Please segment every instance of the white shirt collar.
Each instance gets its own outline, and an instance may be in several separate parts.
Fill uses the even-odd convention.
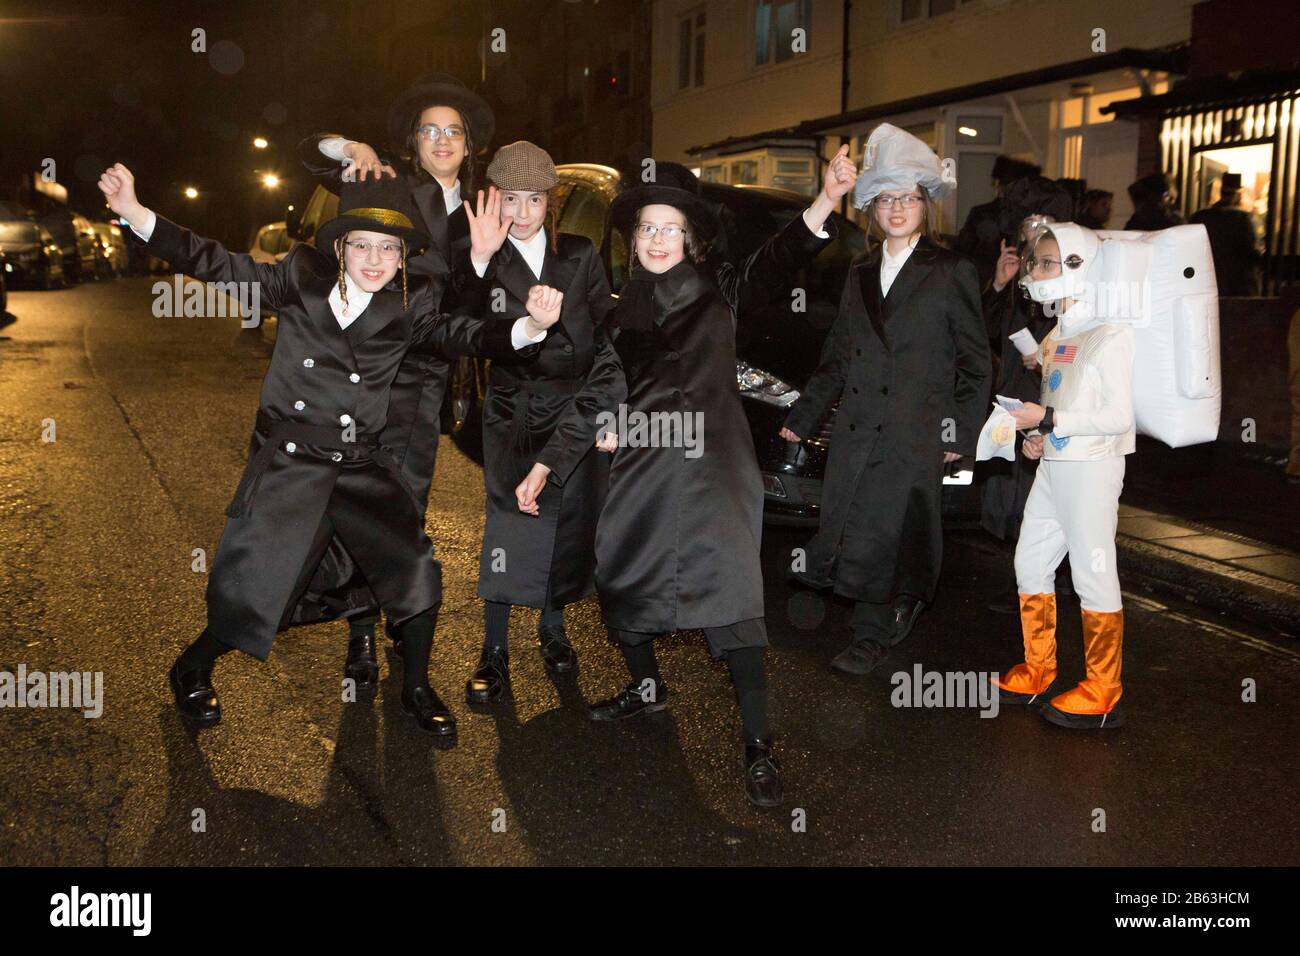
[[[461,184],[459,179],[456,179],[451,187],[442,187],[445,205],[448,214],[453,213],[461,204]]]
[[[547,247],[546,229],[542,227],[528,240],[520,240],[509,234],[509,239],[518,250],[536,277],[540,279]]]
[[[331,310],[341,329],[345,329],[353,323],[367,307],[373,295],[357,286],[345,272],[344,279],[347,289],[347,312],[345,316],[341,293],[337,282],[332,284],[328,299]]]
[[[901,252],[896,255],[889,254],[887,243],[882,243],[882,264],[887,261],[892,269],[900,268],[910,256],[915,247],[919,242],[919,238],[916,242],[908,244]]]

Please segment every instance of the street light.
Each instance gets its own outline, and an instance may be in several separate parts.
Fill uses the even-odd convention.
[[[198,190],[191,186],[184,188],[184,193],[185,197],[192,200],[197,198],[199,194]]]
[[[269,143],[266,138],[259,136],[253,140],[254,147],[258,149],[264,149],[268,147]]]
[[[272,173],[268,173],[263,176],[262,182],[265,187],[269,189],[273,189],[277,188],[280,182],[278,176]]]

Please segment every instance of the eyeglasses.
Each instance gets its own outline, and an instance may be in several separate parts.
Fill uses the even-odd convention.
[[[465,131],[463,127],[453,125],[445,127],[441,127],[430,124],[425,124],[417,128],[417,134],[422,138],[428,141],[436,141],[441,133],[450,141],[459,141],[465,137]]]
[[[1057,275],[1061,273],[1062,260],[1058,258],[1048,257],[1031,257],[1025,260],[1027,271],[1031,273],[1038,271],[1040,266],[1043,273],[1049,275]]]
[[[887,196],[882,194],[874,197],[873,202],[876,208],[883,209],[888,209],[900,204],[903,208],[910,209],[922,202],[922,197],[916,194],[912,194],[904,196]]]
[[[684,227],[674,224],[660,226],[650,223],[638,223],[635,229],[636,236],[643,239],[651,239],[657,234],[661,235],[666,241],[672,241],[685,233]]]
[[[377,249],[381,259],[388,261],[396,259],[402,250],[402,243],[395,241],[384,241],[377,244],[366,240],[349,240],[344,243],[350,253],[359,258],[369,258],[371,251]]]

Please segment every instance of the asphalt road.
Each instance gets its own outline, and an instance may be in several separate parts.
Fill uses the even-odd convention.
[[[1296,864],[1299,860],[1294,791],[1300,726],[1300,656],[1295,647],[1196,609],[1129,599],[1125,668],[1128,726],[1108,734],[1073,734],[1013,707],[985,719],[976,708],[892,707],[894,672],[1001,670],[1020,660],[1018,622],[985,611],[985,600],[1009,579],[1009,558],[976,533],[951,534],[940,601],[878,672],[856,680],[831,673],[826,662],[846,641],[847,607],[785,586],[780,569],[807,533],[770,528],[764,546],[774,715],[788,803],[776,812],[750,808],[740,786],[739,724],[724,666],[710,660],[698,633],[662,640],[659,657],[674,696],[669,711],[616,726],[589,723],[582,705],[621,686],[625,674],[592,600],[570,609],[569,628],[582,661],[576,677],[552,683],[533,649],[534,613],[515,613],[512,697],[481,713],[464,705],[462,686],[478,656],[482,611],[474,592],[483,496],[480,471],[446,442],[440,455],[429,522],[448,588],[433,659],[433,680],[460,718],[460,745],[442,751],[399,712],[399,675],[385,662],[380,693],[352,704],[340,699],[345,630],[339,623],[283,634],[267,664],[232,654],[216,669],[225,722],[195,737],[175,717],[163,675],[177,651],[203,627],[205,574],[192,570],[195,548],[211,557],[243,462],[270,335],[240,332],[234,320],[152,318],[146,278],[52,292],[13,292],[9,308],[18,320],[0,330],[0,670],[103,672],[103,715],[93,720],[66,709],[0,709],[0,864],[341,864]],[[1062,610],[1062,669],[1073,678],[1083,672],[1077,612]],[[1254,682],[1257,701],[1243,702],[1243,681]]]

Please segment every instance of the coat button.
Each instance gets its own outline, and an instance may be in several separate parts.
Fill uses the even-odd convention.
[[[674,388],[671,393],[673,398],[678,400],[682,398],[683,394],[681,390]]]
[[[350,381],[354,383],[359,383],[361,380],[360,374],[354,372],[349,375]]]
[[[291,441],[285,444],[285,451],[291,454],[296,451],[296,444]]]
[[[855,424],[851,423],[847,426],[850,431],[854,431],[856,427]]]
[[[302,363],[304,367],[309,368],[314,367],[314,360],[311,358],[305,358]]]
[[[856,386],[852,388],[853,394],[859,394],[859,390]]]
[[[886,387],[882,387],[881,392],[882,395],[886,395],[890,392],[888,386],[884,386]]]
[[[862,351],[861,347],[856,349],[856,353],[857,357],[862,355]]]
[[[341,452],[336,451],[331,454],[331,459],[335,462],[342,462],[343,456]]]
[[[339,419],[340,423],[346,426],[352,423],[353,419],[350,415],[345,413],[346,414],[341,415]]]
[[[878,432],[882,431],[882,425],[879,424],[875,427]]]
[[[678,351],[671,351],[666,354],[666,358],[670,361],[677,361],[680,357]]]
[[[305,401],[299,400],[294,402],[294,406],[295,410],[302,411],[305,407]]]
[[[567,354],[573,353],[573,346],[570,344],[565,344],[563,351]]]

